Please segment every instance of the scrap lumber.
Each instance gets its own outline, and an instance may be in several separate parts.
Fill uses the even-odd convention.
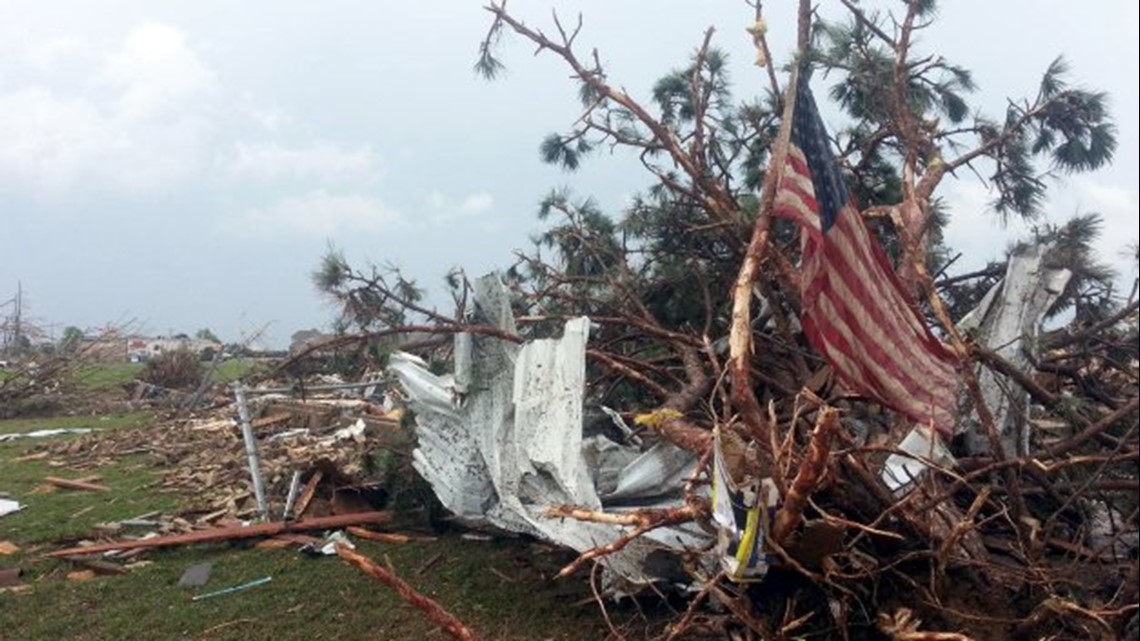
[[[316,470],[306,483],[293,507],[292,516],[296,518],[300,517],[308,507],[315,494],[317,487],[323,478],[323,472],[320,470]]]
[[[222,508],[224,509],[217,510],[198,518],[197,523],[201,524],[206,523],[210,523],[226,515],[231,511],[227,508]]]
[[[110,491],[110,487],[104,485],[88,482],[81,479],[66,479],[58,477],[49,476],[44,479],[45,483],[61,488],[79,490],[101,492]]]
[[[255,544],[255,547],[261,549],[282,549],[297,545],[292,541],[287,540],[277,537],[270,538],[264,539]]]
[[[336,548],[337,554],[347,562],[393,589],[399,597],[409,604],[423,611],[432,622],[439,626],[457,641],[479,641],[479,637],[460,620],[440,606],[437,602],[422,594],[395,574],[392,569],[383,567],[369,558],[350,549],[346,546],[338,544]]]
[[[252,420],[251,425],[252,428],[257,429],[275,425],[289,421],[293,416],[292,414],[283,412]]]
[[[390,544],[401,544],[409,542],[412,538],[407,535],[394,533],[387,533],[375,532],[359,526],[350,526],[346,528],[348,533],[360,538]]]
[[[127,574],[131,571],[121,565],[97,559],[93,559],[80,556],[68,556],[66,560],[85,567],[99,574],[113,574],[120,575]]]
[[[23,570],[17,566],[10,568],[0,568],[0,590],[7,588],[13,588],[21,585],[21,578],[23,575]]]
[[[123,550],[150,548],[171,547],[198,543],[215,542],[270,536],[303,531],[340,528],[352,525],[386,523],[392,520],[392,512],[364,512],[359,513],[307,519],[302,521],[265,523],[256,525],[219,528],[174,535],[69,548],[48,553],[43,556],[55,558]]]
[[[195,497],[193,512],[236,517],[247,505],[250,478],[244,448],[234,447],[235,423],[230,417],[222,420],[205,419],[189,423],[175,420],[138,430],[120,431],[112,430],[84,435],[77,438],[46,442],[38,447],[65,468],[42,472],[74,479],[87,472],[70,473],[65,470],[97,469],[132,453],[145,452],[160,474],[159,488],[188,492]],[[322,484],[329,480],[330,470],[337,469],[348,482],[369,478],[360,452],[380,446],[395,438],[393,430],[366,430],[364,436],[368,443],[361,447],[350,447],[334,438],[335,428],[331,420],[327,423],[313,422],[308,432],[277,440],[259,439],[258,450],[264,479],[289,478],[293,470],[315,468],[319,462],[328,462]],[[266,418],[291,414],[289,425],[300,424],[303,416],[288,409],[271,409],[266,412]],[[288,425],[281,424],[274,427],[265,427],[259,434],[281,433]],[[281,520],[281,511],[272,515],[273,520]],[[322,488],[317,488],[316,497],[322,496]],[[310,504],[308,514],[317,514]],[[291,512],[294,519],[304,513]],[[56,488],[45,483],[44,488]]]
[[[302,534],[293,533],[291,534],[284,534],[272,537],[259,542],[256,547],[268,549],[276,549],[294,546],[317,545],[323,541],[320,538]]]

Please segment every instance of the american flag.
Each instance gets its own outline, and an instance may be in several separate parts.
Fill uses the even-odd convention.
[[[809,342],[826,358],[839,380],[855,393],[872,398],[919,423],[931,425],[946,438],[953,432],[958,390],[957,359],[930,330],[917,311],[912,298],[899,281],[883,249],[869,231],[851,199],[834,156],[806,78],[801,78],[796,91],[790,142],[773,214],[796,221],[802,227],[802,324]]]

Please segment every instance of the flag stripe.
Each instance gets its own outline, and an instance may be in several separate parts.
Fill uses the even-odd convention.
[[[834,322],[827,325],[825,338],[830,350],[832,348],[859,360],[847,364],[844,368],[852,378],[867,387],[867,395],[877,398],[887,398],[896,399],[900,410],[908,413],[924,411],[928,408],[953,409],[943,407],[943,400],[936,396],[938,388],[923,386],[921,378],[914,378],[907,374],[907,368],[898,368],[899,362],[884,357],[883,353],[874,353],[874,340],[858,333],[850,323]],[[829,295],[820,298],[820,310],[822,314],[830,314],[842,320],[845,313],[837,309]]]
[[[924,343],[929,343],[928,347],[937,346],[937,351],[945,351],[940,341],[934,338],[916,310],[915,306],[903,293],[902,285],[898,280],[883,249],[871,235],[861,217],[853,210],[851,216],[840,217],[836,227],[848,233],[832,237],[838,242],[850,237],[862,253],[865,264],[878,266],[878,275],[885,276],[885,280],[875,282],[877,286],[886,294],[891,296],[894,305],[901,310],[906,309],[911,313],[901,313],[896,317],[901,321],[906,322],[918,339]]]
[[[852,308],[872,339],[887,343],[896,360],[905,367],[915,368],[939,385],[951,384],[954,379],[954,370],[943,367],[929,358],[920,340],[901,340],[895,337],[906,337],[908,332],[917,339],[918,335],[899,318],[903,314],[892,314],[890,304],[895,309],[907,309],[905,301],[893,299],[892,294],[898,293],[882,287],[883,279],[881,273],[870,273],[856,260],[844,255],[843,248],[846,239],[833,231],[828,237],[834,242],[823,251],[830,255],[819,263],[833,265],[837,268],[830,272],[826,284],[844,304]],[[809,300],[814,300],[825,292],[808,290]]]
[[[903,388],[896,378],[887,371],[880,369],[876,372],[877,377],[870,377],[866,367],[854,360],[856,356],[850,346],[852,342],[843,336],[839,325],[829,325],[830,331],[835,333],[828,338],[817,342],[823,346],[824,355],[843,379],[869,384],[872,381],[877,381],[878,387],[861,386],[851,391],[874,398],[893,398],[899,400],[899,404],[893,408],[909,416],[919,415],[930,416],[936,425],[953,420],[954,407],[933,400],[927,404],[921,401],[922,396],[913,394]],[[818,334],[821,330],[805,319],[805,332]]]
[[[861,311],[857,306],[861,304],[852,298],[840,279],[831,291],[823,292],[815,301],[827,301],[832,311],[820,310],[827,314],[837,314],[835,325],[845,325],[850,333],[858,336],[857,349],[873,358],[890,372],[907,383],[906,387],[915,393],[929,394],[931,389],[939,389],[944,385],[952,382],[952,378],[943,378],[944,372],[933,374],[929,372],[930,368],[921,354],[905,354],[898,349],[899,343],[893,340],[867,318],[860,318]]]
[[[947,357],[936,361],[924,358],[932,364],[937,363],[941,371],[948,374],[947,378],[953,379],[955,370],[951,356],[941,343],[932,335],[916,310],[914,305],[904,294],[882,249],[870,235],[857,212],[852,211],[850,215],[842,218],[830,236],[833,246],[843,253],[845,261],[854,269],[857,265],[861,275],[869,279],[862,282],[873,288],[875,294],[884,297],[886,305],[879,305],[881,310],[894,309],[899,313],[888,315],[896,324],[900,331],[909,331],[908,337],[915,340],[906,342],[925,356],[930,354]],[[857,234],[834,233],[838,231],[846,231],[848,227],[857,228]],[[873,275],[869,266],[875,266]]]
[[[910,368],[918,368],[924,375],[932,377],[940,386],[954,381],[954,369],[938,366],[925,357],[926,352],[919,341],[892,341],[889,337],[903,334],[908,331],[917,338],[926,338],[919,327],[906,323],[904,315],[888,313],[882,306],[872,302],[886,299],[898,307],[907,305],[893,288],[878,274],[870,274],[867,267],[874,264],[869,261],[865,243],[862,252],[856,252],[849,237],[839,232],[850,224],[842,216],[827,236],[832,242],[824,251],[835,249],[829,260],[820,260],[816,254],[805,256],[804,263],[812,267],[804,274],[814,274],[822,265],[831,264],[837,267],[824,277],[809,276],[810,285],[805,288],[804,305],[808,308],[826,290],[843,287],[844,291],[836,301],[852,309],[852,314],[870,338],[882,344],[896,360]]]

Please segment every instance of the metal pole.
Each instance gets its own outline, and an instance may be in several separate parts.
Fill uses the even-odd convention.
[[[290,517],[296,497],[300,488],[301,470],[294,470],[287,495],[286,502],[282,518],[283,521],[288,521]]]
[[[239,383],[234,385],[234,392],[239,414],[239,422],[247,455],[254,491],[258,514],[262,520],[268,520],[268,511],[256,442],[254,437],[245,390]]]
[[[272,577],[268,576],[263,578],[238,585],[203,594],[196,595],[191,598],[192,601],[198,601],[214,597],[233,593],[266,584],[272,581]]]

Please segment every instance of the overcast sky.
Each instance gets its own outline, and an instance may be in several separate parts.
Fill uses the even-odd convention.
[[[241,3],[205,1],[0,2],[0,302],[9,299],[21,280],[30,315],[46,327],[92,327],[131,320],[146,333],[189,332],[208,326],[228,342],[268,323],[268,343],[282,346],[295,329],[327,326],[333,312],[315,292],[308,276],[330,242],[356,261],[395,262],[436,290],[446,269],[459,264],[473,274],[504,265],[538,228],[535,203],[554,186],[594,195],[612,213],[649,182],[631,156],[598,156],[572,175],[540,163],[537,151],[542,136],[570,125],[581,111],[566,70],[553,56],[537,56],[515,37],[501,47],[509,73],[490,84],[470,71],[489,21],[478,1],[436,0]],[[1056,0],[944,1],[939,26],[925,34],[920,51],[937,51],[973,70],[982,92],[975,101],[990,113],[1000,113],[1007,97],[1031,95],[1043,70],[1058,53],[1067,56],[1080,83],[1108,91],[1119,129],[1119,149],[1113,167],[1057,182],[1048,210],[1053,221],[1080,211],[1100,211],[1107,219],[1103,256],[1129,267],[1120,250],[1138,236],[1138,18],[1136,2],[1097,0],[1077,4]],[[742,0],[692,0],[685,2],[515,0],[515,11],[531,24],[548,26],[551,5],[565,15],[584,14],[583,48],[597,46],[613,80],[640,98],[660,75],[684,62],[709,25],[718,29],[713,43],[730,53],[737,97],[756,95],[765,84],[744,31],[752,13]],[[1002,229],[984,205],[991,196],[978,181],[944,184],[954,215],[949,241],[972,255],[964,269],[996,256],[1016,229]],[[777,60],[785,60],[794,39],[793,2],[768,2],[771,40]],[[839,15],[838,1],[821,0],[824,15]]]

